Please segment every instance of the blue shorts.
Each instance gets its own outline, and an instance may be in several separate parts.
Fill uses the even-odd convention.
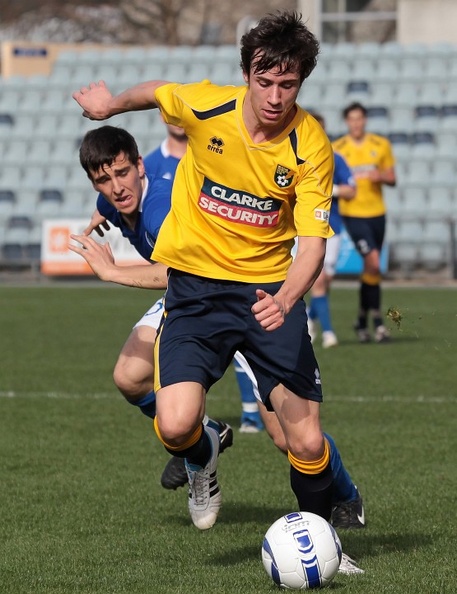
[[[365,256],[375,249],[381,251],[384,240],[386,223],[386,218],[383,214],[382,216],[366,218],[354,217],[343,217],[345,227],[357,250],[363,256]]]
[[[320,374],[308,332],[305,301],[299,300],[285,318],[285,322],[279,329],[268,332],[261,328],[250,309],[257,300],[255,291],[260,288],[274,296],[283,282],[253,284],[209,279],[171,270],[165,298],[165,311],[155,345],[155,389],[181,382],[191,381],[199,383],[208,391],[213,384],[221,378],[238,350],[245,356],[257,380],[261,399],[270,408],[269,394],[276,385],[281,384],[298,396],[318,402],[322,402],[322,395]]]

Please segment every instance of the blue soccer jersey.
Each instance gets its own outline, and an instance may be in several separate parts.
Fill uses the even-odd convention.
[[[334,185],[349,185],[355,188],[356,184],[351,171],[344,158],[340,154],[335,152],[334,155],[334,178],[333,176]],[[340,234],[343,226],[343,222],[339,210],[339,201],[337,198],[333,198],[330,213],[330,225],[335,234]]]
[[[159,177],[154,178],[148,173],[145,179],[145,185],[135,230],[129,229],[120,213],[99,193],[97,201],[97,209],[112,225],[120,229],[123,235],[135,248],[142,257],[150,262],[153,249],[162,223],[170,208],[172,181],[168,179]]]
[[[173,180],[180,160],[176,157],[171,155],[168,151],[167,146],[167,140],[165,139],[160,146],[151,152],[143,159],[145,168],[149,175],[153,177],[159,177],[171,180]]]

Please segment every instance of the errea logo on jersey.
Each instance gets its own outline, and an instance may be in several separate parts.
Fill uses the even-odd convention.
[[[288,187],[292,183],[293,177],[293,172],[288,168],[282,165],[278,165],[275,172],[274,179],[275,183],[281,188]]]
[[[222,154],[223,152],[224,141],[220,138],[214,136],[209,139],[209,143],[207,147],[207,150],[214,152],[218,154]]]

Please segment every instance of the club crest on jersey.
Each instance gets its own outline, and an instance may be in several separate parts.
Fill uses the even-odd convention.
[[[274,178],[276,184],[281,188],[288,187],[292,183],[293,177],[293,172],[288,168],[281,165],[277,165]]]

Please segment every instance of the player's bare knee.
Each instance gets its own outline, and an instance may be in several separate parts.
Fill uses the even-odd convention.
[[[313,435],[289,438],[288,445],[289,450],[293,456],[299,459],[307,461],[312,461],[318,459],[323,455],[324,447],[324,439],[322,434],[317,434]]]
[[[138,381],[132,376],[128,372],[124,367],[116,366],[113,372],[113,379],[116,386],[123,396],[130,401],[134,401],[144,396],[146,392],[142,388],[142,383]]]
[[[166,444],[172,447],[179,447],[186,443],[197,430],[198,426],[194,426],[189,423],[184,421],[178,422],[174,419],[165,415],[161,417],[157,416],[157,427],[162,441]]]

